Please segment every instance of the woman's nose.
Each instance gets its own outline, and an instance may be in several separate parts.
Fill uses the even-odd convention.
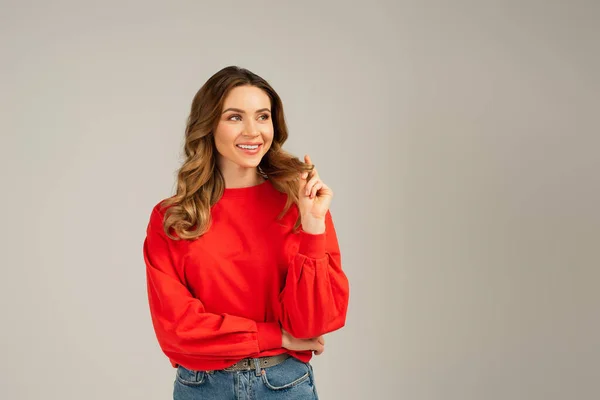
[[[259,135],[259,131],[257,125],[254,121],[250,121],[245,123],[244,130],[243,134],[246,136],[250,136],[254,137]]]

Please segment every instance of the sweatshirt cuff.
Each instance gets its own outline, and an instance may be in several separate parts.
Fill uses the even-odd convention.
[[[281,348],[282,344],[282,332],[280,326],[278,322],[257,322],[258,338],[258,343],[260,352],[261,351],[272,349]]]
[[[326,233],[316,234],[311,234],[301,230],[299,233],[300,236],[299,253],[306,256],[310,258],[318,259],[322,258],[326,256]]]

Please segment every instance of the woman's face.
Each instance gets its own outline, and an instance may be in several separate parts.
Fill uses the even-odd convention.
[[[218,164],[221,169],[244,168],[256,168],[272,144],[274,133],[274,129],[271,117],[271,109],[270,98],[262,89],[252,86],[239,86],[232,89],[225,99],[222,112],[214,135],[215,143],[218,154]]]

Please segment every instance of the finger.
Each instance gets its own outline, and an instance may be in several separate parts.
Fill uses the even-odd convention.
[[[303,196],[306,196],[306,192],[307,178],[308,172],[302,172],[299,174],[298,189],[298,196],[299,198],[303,198]]]
[[[318,178],[318,174],[315,167],[312,171],[305,171],[301,173],[300,172],[300,177],[302,180],[306,180],[311,181],[309,180],[316,177],[317,178]]]
[[[299,184],[300,184],[299,189],[304,189],[306,185],[309,182],[307,181],[309,174],[309,172],[302,172],[300,173],[299,174],[299,179],[300,177]]]
[[[317,342],[317,343],[314,349],[316,355],[318,355],[324,352],[324,345],[321,344]]]
[[[333,197],[333,192],[330,187],[325,184],[326,183],[321,182],[322,184],[322,185],[315,194],[315,196],[317,192],[319,196],[326,196]]]
[[[311,192],[314,185],[320,181],[317,175],[316,177],[312,177],[308,182],[305,188],[305,195],[308,196]]]
[[[325,186],[322,181],[320,181],[314,185],[311,191],[310,198],[314,198],[319,190]]]
[[[312,165],[313,167],[313,169],[309,172],[304,174],[309,174],[307,175],[310,179],[311,178],[315,176],[318,176],[318,173],[316,169],[312,163],[312,161],[309,155],[305,155],[304,160],[305,160],[305,164]]]
[[[311,179],[307,184],[304,190],[306,196],[309,196],[313,190],[313,187],[320,182],[318,179]]]
[[[325,345],[325,337],[322,335],[318,337],[317,340],[317,341],[323,345]]]

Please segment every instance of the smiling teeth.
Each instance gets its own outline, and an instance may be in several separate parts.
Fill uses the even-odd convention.
[[[252,145],[254,146],[246,145],[236,145],[239,147],[245,149],[253,150],[258,148],[258,145]]]

